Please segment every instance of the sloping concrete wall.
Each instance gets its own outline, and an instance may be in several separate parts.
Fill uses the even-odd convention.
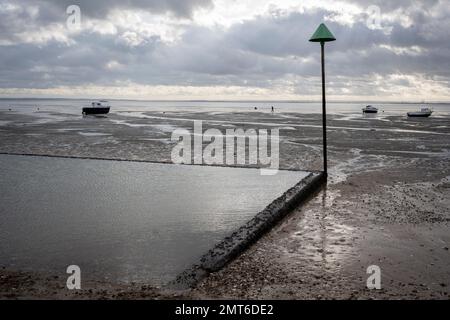
[[[184,287],[190,287],[194,285],[209,273],[217,271],[233,260],[271,229],[282,219],[295,208],[302,204],[309,197],[321,186],[326,182],[326,175],[322,172],[313,172],[303,179],[260,212],[253,218],[230,235],[201,257],[200,262],[189,269],[180,274],[175,281],[169,284],[169,286],[181,288]]]

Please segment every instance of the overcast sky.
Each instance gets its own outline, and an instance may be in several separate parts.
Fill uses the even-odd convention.
[[[326,46],[328,93],[331,100],[450,101],[450,0],[395,0],[391,1],[365,0],[320,1],[314,0],[51,0],[0,0],[0,97],[98,97],[140,99],[279,100],[317,100],[320,93],[320,45],[307,41],[319,24],[324,21],[338,40]],[[80,24],[66,24],[78,21],[75,14],[67,14],[66,9],[74,3],[82,10]]]

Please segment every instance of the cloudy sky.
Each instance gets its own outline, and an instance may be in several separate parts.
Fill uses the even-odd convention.
[[[307,42],[310,36],[321,22],[325,22],[338,40],[327,45],[328,94],[332,100],[424,101],[450,101],[450,0],[395,0],[391,1],[371,0],[337,0],[329,1],[305,0],[144,0],[0,0],[0,97],[98,97],[140,99],[279,100],[317,100],[320,93],[320,53],[318,44]],[[75,11],[67,10],[70,5],[79,5],[81,20]]]

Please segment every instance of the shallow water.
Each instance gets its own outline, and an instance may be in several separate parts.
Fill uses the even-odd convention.
[[[187,166],[144,163],[0,155],[0,265],[20,270],[41,271],[63,276],[68,265],[75,264],[80,266],[85,278],[124,282],[135,281],[159,285],[171,280],[180,272],[191,265],[204,253],[225,236],[251,218],[276,198],[303,178],[308,173],[282,171],[274,176],[261,176],[259,170],[251,169]]]
[[[305,114],[318,113],[322,112],[321,102],[281,102],[259,101],[254,102],[244,101],[153,101],[111,100],[112,113],[129,113],[133,116],[138,116],[144,112],[158,111],[201,112],[211,112],[215,115],[226,114],[230,112],[250,112],[254,111],[270,113],[271,108],[273,105],[276,111]],[[48,121],[47,112],[54,113],[62,113],[76,115],[81,115],[81,108],[90,104],[91,100],[77,99],[0,99],[0,111],[6,111],[10,109],[14,111],[36,115],[36,111],[39,111]],[[423,105],[431,106],[435,112],[432,117],[450,114],[450,104],[446,103],[419,104],[405,103],[375,103],[373,105],[379,108],[380,112],[375,116],[379,117],[397,115],[406,115],[406,112],[418,110]],[[361,115],[362,108],[369,103],[341,102],[327,102],[327,113],[346,116],[351,115]],[[59,121],[58,117],[54,115],[53,121]]]

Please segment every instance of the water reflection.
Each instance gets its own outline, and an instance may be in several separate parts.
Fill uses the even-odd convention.
[[[113,279],[121,281],[142,281],[159,284],[170,280],[233,230],[245,222],[305,176],[305,172],[281,172],[274,176],[260,176],[259,170],[167,165],[160,164],[12,156],[0,155],[0,242],[0,260],[3,266],[26,270],[49,271],[64,274],[66,266],[76,264],[81,267],[85,276]]]
[[[341,221],[339,217],[341,212],[345,209],[336,205],[336,200],[340,193],[324,186],[316,198],[297,225],[298,230],[292,238],[290,246],[295,247],[300,245],[300,249],[295,253],[295,259],[305,259],[310,261],[309,266],[321,270],[331,270],[335,268],[339,268],[352,254],[352,235],[354,228]],[[294,257],[292,253],[287,252],[288,256]]]
[[[323,266],[326,266],[327,262],[326,258],[327,252],[327,224],[326,220],[327,214],[327,208],[329,205],[327,207],[327,188],[325,185],[322,190],[322,208],[319,222],[320,236],[321,242],[320,240],[321,248],[321,254],[322,262]]]

